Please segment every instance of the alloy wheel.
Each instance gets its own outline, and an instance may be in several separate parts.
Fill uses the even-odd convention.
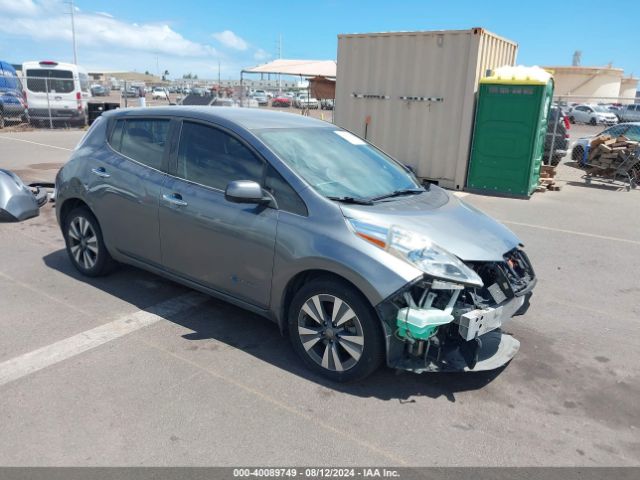
[[[309,357],[316,363],[325,369],[337,372],[342,372],[353,368],[359,361],[362,356],[364,345],[364,335],[361,323],[354,311],[348,304],[338,297],[327,294],[317,294],[308,299],[303,305],[298,315],[298,334],[303,347]]]
[[[94,268],[98,258],[98,245],[97,236],[90,222],[84,216],[78,216],[73,218],[69,225],[68,234],[70,251],[77,264],[87,270]]]

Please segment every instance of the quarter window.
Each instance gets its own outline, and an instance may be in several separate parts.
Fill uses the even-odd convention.
[[[237,180],[252,180],[261,183],[264,166],[263,162],[259,159],[246,147],[235,138],[218,129],[197,123],[189,122],[183,122],[177,161],[177,175],[187,180],[224,191],[229,182]]]
[[[272,166],[268,166],[265,178],[265,189],[271,193],[276,200],[279,210],[287,211],[293,213],[303,216],[307,216],[308,212],[305,204],[295,191]]]
[[[156,169],[161,170],[165,146],[168,134],[170,121],[167,119],[128,119],[126,120],[118,120],[111,134],[110,143],[115,150],[132,159],[143,164]]]

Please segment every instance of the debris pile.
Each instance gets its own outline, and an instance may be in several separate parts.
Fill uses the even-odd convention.
[[[548,190],[553,191],[557,191],[561,190],[561,186],[557,184],[555,180],[556,172],[556,167],[551,165],[541,165],[540,176],[538,183],[538,186],[535,191],[540,193],[544,193]]]
[[[617,168],[618,164],[626,159],[633,149],[638,147],[639,142],[629,140],[626,136],[613,137],[606,135],[601,135],[591,140],[587,163],[588,167],[603,170],[611,170]]]

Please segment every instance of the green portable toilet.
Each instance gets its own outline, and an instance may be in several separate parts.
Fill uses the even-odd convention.
[[[482,193],[489,193],[512,196],[530,196],[537,187],[544,148],[549,110],[553,94],[553,79],[549,73],[538,67],[519,67],[499,67],[492,75],[481,79],[478,97],[474,130],[467,181],[467,190]]]

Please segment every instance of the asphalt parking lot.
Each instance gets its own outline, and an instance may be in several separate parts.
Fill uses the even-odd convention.
[[[522,238],[539,278],[530,310],[506,326],[521,342],[521,351],[506,368],[486,374],[398,374],[385,368],[359,384],[334,385],[306,371],[273,323],[143,271],[123,266],[106,278],[81,278],[68,261],[52,207],[46,206],[39,217],[20,224],[0,224],[0,465],[22,466],[249,465],[566,466],[605,466],[640,465],[640,281],[640,189],[628,192],[615,185],[597,183],[587,186],[572,162],[565,158],[556,178],[565,184],[560,192],[548,192],[523,200],[461,194],[465,200],[505,223]],[[82,134],[77,130],[0,133],[0,167],[12,169],[29,181],[51,181]],[[573,137],[594,131],[590,126],[572,126]]]

